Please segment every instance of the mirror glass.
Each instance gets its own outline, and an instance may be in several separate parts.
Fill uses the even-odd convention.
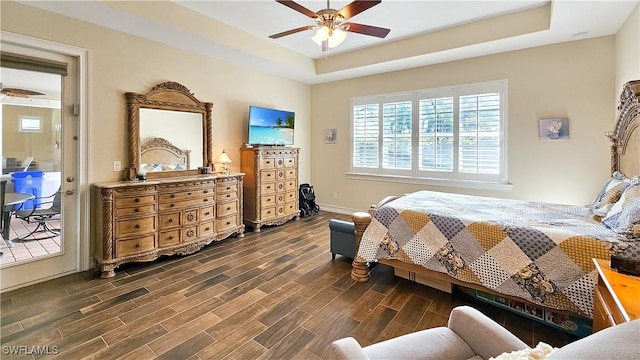
[[[155,138],[161,138],[166,140],[176,147],[182,150],[190,151],[190,159],[189,169],[195,169],[204,166],[204,152],[202,140],[203,138],[203,117],[201,113],[196,113],[165,110],[146,108],[140,108],[139,115],[140,115],[139,130],[140,144],[144,144],[148,141]],[[144,154],[140,158],[140,164],[148,164],[154,160],[145,159]]]

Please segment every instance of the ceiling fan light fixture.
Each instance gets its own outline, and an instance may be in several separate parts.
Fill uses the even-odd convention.
[[[347,33],[339,27],[332,29],[326,26],[321,26],[316,32],[312,39],[318,46],[322,46],[323,41],[328,41],[327,45],[329,48],[333,48],[339,45],[346,39]]]

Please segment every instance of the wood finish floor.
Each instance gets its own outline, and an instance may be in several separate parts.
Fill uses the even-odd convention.
[[[277,227],[264,227],[260,233],[248,232],[244,238],[232,238],[213,244],[190,256],[165,258],[149,263],[122,265],[112,279],[100,279],[97,270],[76,274],[2,294],[0,307],[2,358],[51,358],[80,359],[327,359],[330,355],[331,341],[353,335],[363,346],[422,329],[445,325],[451,308],[461,304],[468,304],[480,309],[533,347],[541,340],[558,347],[575,340],[573,336],[523,317],[478,301],[462,292],[448,294],[394,276],[391,268],[381,265],[373,267],[371,282],[356,283],[350,279],[350,260],[341,256],[332,261],[329,249],[329,218],[349,220],[349,216],[323,212]],[[8,354],[21,346],[20,355]],[[34,356],[34,350],[46,353]]]

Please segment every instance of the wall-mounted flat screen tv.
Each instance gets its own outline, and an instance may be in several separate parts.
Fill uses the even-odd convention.
[[[295,113],[290,111],[280,110],[254,106],[250,106],[249,111],[249,116],[248,143],[252,145],[293,145],[295,120]]]

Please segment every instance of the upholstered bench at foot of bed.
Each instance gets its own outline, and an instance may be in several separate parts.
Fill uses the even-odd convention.
[[[335,259],[336,254],[339,254],[349,258],[355,258],[355,252],[356,239],[355,234],[355,227],[353,222],[344,221],[335,219],[331,219],[329,223],[330,231],[330,250],[332,254],[332,259]]]

